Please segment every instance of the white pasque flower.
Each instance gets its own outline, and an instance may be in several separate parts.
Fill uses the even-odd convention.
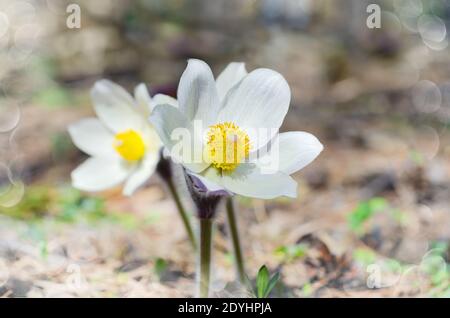
[[[247,74],[243,63],[232,63],[219,75],[216,82],[208,65],[203,61],[191,59],[180,80],[178,91],[178,108],[158,104],[152,113],[151,120],[162,141],[173,157],[185,166],[189,174],[193,176],[209,191],[224,191],[250,197],[268,199],[282,196],[297,197],[297,183],[290,175],[312,162],[324,148],[316,137],[306,132],[297,132],[277,133],[288,110],[291,96],[289,86],[281,74],[269,69],[257,69]],[[189,144],[189,149],[182,149],[183,153],[193,151],[194,155],[190,157],[178,154],[180,144],[177,137],[180,127],[189,132],[193,147]],[[264,171],[262,163],[273,160],[273,155],[263,151],[269,144],[273,144],[278,152],[276,169],[268,173]],[[202,128],[200,134],[196,128],[196,121],[200,121]]]
[[[134,98],[122,87],[108,80],[97,81],[91,91],[91,96],[96,114],[98,118],[86,118],[69,126],[68,131],[75,145],[82,151],[91,156],[71,173],[73,186],[83,191],[102,191],[125,182],[123,190],[123,195],[130,195],[150,177],[154,171],[159,158],[159,150],[161,146],[161,141],[147,119],[153,108],[159,103],[169,104],[173,107],[177,107],[176,100],[168,96],[159,94],[151,98],[144,84],[138,85],[135,89]]]

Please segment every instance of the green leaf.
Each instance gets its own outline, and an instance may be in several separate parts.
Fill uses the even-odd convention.
[[[68,159],[68,155],[73,148],[73,145],[67,133],[58,133],[51,136],[52,150],[53,158],[57,161]]]
[[[307,251],[307,246],[304,244],[296,244],[294,245],[282,245],[275,249],[275,254],[283,259],[284,262],[291,262],[297,259],[302,258],[306,255]]]
[[[385,199],[380,197],[377,197],[370,199],[368,202],[371,210],[375,211],[379,211],[387,207],[387,203]]]
[[[416,150],[412,150],[410,153],[410,157],[413,162],[417,165],[419,166],[423,165],[424,161],[424,156],[420,152]]]
[[[280,276],[279,272],[275,273],[271,278],[267,267],[264,265],[259,269],[256,282],[256,294],[258,298],[267,298],[272,290],[276,285],[280,278]]]
[[[276,272],[272,277],[270,280],[266,290],[266,294],[265,294],[264,298],[268,297],[268,296],[273,288],[275,287],[278,282],[280,278],[280,273],[278,272]]]
[[[72,105],[73,101],[73,97],[69,91],[61,86],[54,85],[42,90],[39,90],[33,98],[33,102],[34,102],[40,105],[49,107],[54,108]]]
[[[46,241],[45,239],[41,241],[39,245],[40,254],[43,259],[47,259],[48,255],[48,250],[47,239]]]
[[[307,297],[311,296],[313,292],[313,288],[311,284],[309,283],[307,283],[303,286],[302,291],[303,295],[306,297]]]
[[[371,250],[367,248],[356,248],[353,253],[353,257],[355,261],[364,265],[367,266],[370,264],[373,264],[376,260],[376,254]]]
[[[264,298],[265,293],[269,283],[269,272],[266,266],[264,264],[259,270],[257,275],[256,286],[256,293],[258,298]]]
[[[445,257],[446,251],[449,250],[450,247],[448,242],[440,241],[434,241],[432,242],[431,243],[431,249],[434,253],[439,255]]]
[[[168,265],[167,261],[162,258],[157,258],[155,262],[154,269],[155,274],[160,278],[161,278],[164,273],[167,269]]]
[[[367,221],[377,212],[381,211],[387,207],[387,201],[383,198],[376,197],[367,201],[361,202],[358,205],[355,210],[352,211],[348,217],[348,222],[350,227],[353,231],[360,232],[363,224]]]

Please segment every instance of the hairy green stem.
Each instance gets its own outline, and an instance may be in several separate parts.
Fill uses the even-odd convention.
[[[238,277],[240,282],[244,285],[246,285],[246,281],[247,277],[245,273],[245,268],[239,236],[239,232],[238,227],[236,220],[236,215],[235,211],[234,204],[232,197],[228,197],[226,201],[226,210],[230,234],[233,248],[234,258],[236,268]]]
[[[213,218],[200,218],[200,235],[199,272],[198,286],[199,290],[198,295],[202,298],[207,298],[209,295],[210,278],[211,270],[211,256],[212,234],[212,230]]]
[[[194,233],[192,229],[190,221],[186,212],[181,202],[180,197],[176,188],[173,182],[172,178],[170,178],[166,180],[168,187],[169,190],[174,200],[184,225],[190,241],[192,246],[195,252],[197,249],[197,245]]]

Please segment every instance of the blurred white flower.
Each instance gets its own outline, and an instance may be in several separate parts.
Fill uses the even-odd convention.
[[[133,98],[126,90],[110,81],[106,80],[101,80],[96,83],[91,91],[91,95],[95,111],[98,118],[87,118],[69,126],[69,133],[75,145],[91,157],[74,170],[71,175],[73,186],[83,191],[101,191],[118,185],[124,182],[123,195],[130,195],[140,186],[145,183],[155,170],[159,157],[159,150],[162,143],[147,119],[155,105],[161,102],[177,107],[176,99],[160,94],[151,98],[144,84],[137,85]]]
[[[289,176],[313,161],[324,148],[317,138],[307,132],[291,132],[278,134],[278,130],[288,110],[290,101],[290,88],[281,74],[269,69],[257,69],[248,74],[243,63],[232,63],[219,75],[216,82],[208,65],[203,61],[192,59],[181,77],[177,93],[179,108],[162,105],[157,106],[152,113],[151,120],[162,141],[174,160],[184,165],[197,187],[209,192],[226,192],[239,194],[244,196],[268,199],[280,196],[297,197],[297,183]],[[269,143],[277,146],[276,168],[269,172],[265,171],[262,163],[273,161],[274,156],[263,152]],[[180,129],[189,132],[190,141],[189,145],[183,144],[182,154],[178,153],[180,149],[179,136]],[[199,133],[197,126],[202,126]]]

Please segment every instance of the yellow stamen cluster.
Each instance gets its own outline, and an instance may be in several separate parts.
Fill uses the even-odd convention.
[[[206,154],[206,158],[214,167],[223,171],[229,171],[233,170],[243,161],[249,156],[250,148],[250,141],[249,136],[245,132],[232,122],[226,122],[210,126],[207,135]]]
[[[115,150],[119,153],[121,157],[128,161],[136,161],[140,160],[144,156],[146,148],[143,140],[140,134],[135,131],[131,129],[117,134],[116,133],[113,146]]]

